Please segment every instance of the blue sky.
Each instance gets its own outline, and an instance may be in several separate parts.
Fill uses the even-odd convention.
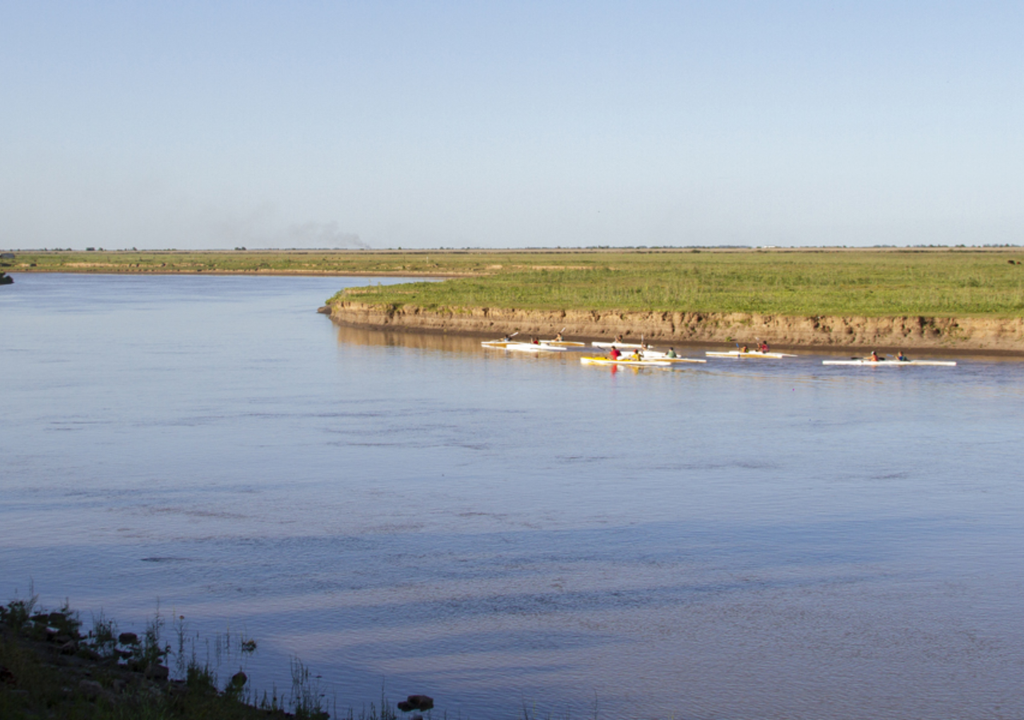
[[[42,2],[0,2],[0,248],[451,247],[735,245],[1024,244],[1024,3],[1018,2],[266,2]]]

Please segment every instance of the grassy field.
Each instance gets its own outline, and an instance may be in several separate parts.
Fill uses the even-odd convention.
[[[459,277],[442,283],[418,283],[350,289],[345,298],[397,306],[408,304],[431,309],[466,307],[497,307],[540,310],[567,309],[642,311],[748,312],[783,315],[912,316],[957,316],[1014,317],[1024,314],[1024,263],[1024,251],[956,251],[756,252],[714,252],[655,254],[624,253],[597,255],[586,260],[569,256],[561,265],[550,258],[537,269],[508,268],[484,277]]]
[[[259,273],[362,275],[452,276],[448,281],[350,289],[346,297],[383,305],[413,304],[430,309],[465,307],[497,307],[544,310],[751,312],[782,315],[931,316],[1019,317],[1024,313],[1024,248],[943,248],[937,249],[831,250],[647,250],[399,251],[167,251],[17,252],[14,260],[0,261],[0,269],[8,272]]]

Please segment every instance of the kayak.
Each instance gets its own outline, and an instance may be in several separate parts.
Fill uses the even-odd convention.
[[[706,359],[701,359],[677,356],[673,357],[668,356],[667,351],[661,351],[648,349],[641,352],[644,359],[659,359],[669,360],[675,362],[685,362],[706,363]]]
[[[586,343],[577,341],[551,340],[540,340],[540,344],[562,347],[569,349],[580,348],[587,348]]]
[[[674,363],[669,359],[634,360],[624,358],[626,357],[615,360],[605,357],[584,356],[580,358],[580,362],[585,365],[617,365],[641,367],[671,367]]]
[[[549,341],[541,340],[540,344],[556,351],[585,351],[589,348],[584,344],[586,343],[569,341]]]
[[[752,351],[744,352],[737,350],[732,351],[707,351],[706,354],[709,357],[750,358],[775,359],[798,357],[797,355],[774,352],[768,352]]]
[[[615,342],[593,341],[591,344],[592,347],[603,348],[610,348],[612,347],[634,349],[644,349],[644,345],[635,343]]]
[[[517,341],[484,341],[480,344],[485,348],[502,350],[514,352],[564,352],[570,348],[565,347]]]
[[[851,359],[849,360],[824,360],[822,365],[857,365],[879,367],[883,367],[926,366],[955,366],[958,364],[954,361],[911,360],[907,361],[889,360],[881,359],[877,360],[863,359]]]

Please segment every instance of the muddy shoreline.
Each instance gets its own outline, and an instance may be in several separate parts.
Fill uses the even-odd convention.
[[[439,312],[406,306],[397,309],[341,299],[320,309],[339,325],[369,329],[461,335],[493,339],[514,332],[524,336],[550,337],[560,331],[568,338],[586,340],[609,339],[617,335],[663,345],[755,344],[761,338],[775,347],[787,349],[819,349],[836,351],[875,349],[880,350],[951,351],[959,353],[1024,357],[1024,318],[879,317],[875,318],[830,316],[798,317],[737,313],[538,311],[480,308],[458,308]]]

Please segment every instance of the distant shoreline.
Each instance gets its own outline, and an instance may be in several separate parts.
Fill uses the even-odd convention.
[[[12,271],[8,269],[7,274],[60,274],[87,275],[200,275],[237,276],[279,276],[302,277],[407,277],[411,279],[424,278],[440,278],[460,276],[458,272],[405,272],[369,271],[265,270],[261,269],[221,270],[153,269],[134,269],[101,267],[94,269],[86,269],[61,267],[59,268],[18,268]]]
[[[401,285],[371,284],[341,292],[329,300],[331,317],[338,323],[381,329],[498,337],[512,332],[549,338],[559,331],[576,338],[643,337],[657,344],[754,344],[762,339],[777,347],[837,349],[897,349],[939,352],[973,351],[1024,356],[1024,250],[994,248],[807,248],[793,249],[687,248],[476,250],[388,250],[68,251],[6,253],[0,269],[13,274],[41,272],[99,274],[318,277],[394,277],[411,281]],[[414,282],[449,277],[451,283]]]

